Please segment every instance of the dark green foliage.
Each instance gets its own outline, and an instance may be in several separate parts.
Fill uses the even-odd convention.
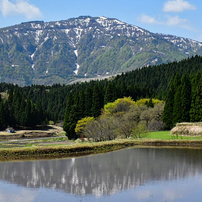
[[[122,98],[127,96],[127,89],[124,79],[121,83],[118,94],[119,99],[120,98]]]
[[[70,136],[70,119],[71,109],[73,105],[74,101],[73,103],[73,98],[71,93],[70,93],[68,98],[67,101],[65,113],[64,120],[63,128],[64,130],[67,134],[67,136]]]
[[[181,98],[181,120],[183,120],[183,122],[189,122],[190,120],[190,114],[189,114],[191,107],[191,84],[189,76],[186,73],[184,76],[183,74],[181,85],[182,85]]]
[[[178,71],[174,79],[173,83],[174,91],[176,92],[178,88],[181,83],[181,79],[179,74]]]
[[[79,119],[83,118],[85,114],[85,95],[83,90],[81,90],[79,94],[79,102],[78,107]]]
[[[195,106],[195,100],[194,93],[200,79],[200,73],[202,65],[202,57],[196,56],[182,61],[150,67],[146,67],[130,72],[116,76],[116,77],[99,81],[93,81],[81,83],[77,83],[72,85],[65,85],[55,84],[51,86],[36,85],[21,87],[15,85],[3,83],[0,84],[0,92],[7,92],[11,94],[6,97],[9,99],[4,99],[3,102],[5,117],[6,125],[13,125],[22,126],[26,121],[26,117],[21,115],[25,114],[25,108],[27,105],[27,97],[30,96],[32,118],[30,119],[40,120],[40,122],[46,118],[54,121],[65,120],[64,126],[66,133],[70,129],[65,125],[69,124],[69,117],[71,114],[73,122],[70,125],[74,125],[77,120],[85,117],[86,116],[97,116],[104,104],[105,103],[112,102],[118,98],[124,96],[130,96],[135,100],[142,98],[160,98],[166,100],[166,104],[163,119],[170,129],[173,125],[173,106],[176,89],[173,85],[178,86],[180,82],[182,86],[181,95],[181,103],[186,103],[188,98],[190,86],[189,82],[191,81],[191,90],[192,106]],[[183,115],[184,115],[188,108],[188,104],[184,104],[184,109],[183,108],[183,104],[181,104],[181,110],[184,110]],[[187,121],[187,114],[181,121]],[[185,74],[189,75],[188,77],[180,78]],[[67,101],[67,97],[71,97],[71,102]],[[192,107],[190,108],[190,114],[191,116]],[[66,109],[67,102],[69,106]],[[74,108],[74,115],[73,113],[72,108]],[[173,79],[171,75],[175,75]],[[98,100],[99,102],[99,110],[98,107]]]
[[[116,93],[115,95],[116,90],[115,86],[113,82],[109,82],[107,87],[106,90],[104,97],[104,104],[106,104],[110,102],[112,102],[116,100]]]
[[[194,93],[192,96],[191,108],[190,113],[190,118],[191,122],[197,122],[202,121],[202,79],[201,79],[198,84]]]
[[[174,96],[173,112],[173,116],[172,123],[173,121],[173,125],[174,127],[176,123],[179,123],[183,121],[182,118],[182,109],[181,111],[182,104],[181,95],[182,87],[180,84],[177,88],[177,89]]]
[[[87,86],[85,93],[85,112],[84,117],[89,116],[91,116],[92,100],[92,88],[88,87]]]
[[[170,88],[168,92],[168,93],[165,104],[163,115],[162,119],[165,124],[166,122],[166,124],[168,128],[172,128],[173,126],[173,111],[174,97],[175,93],[174,91],[174,87],[173,83],[171,83]]]
[[[94,88],[92,98],[92,105],[91,112],[92,116],[96,118],[97,117],[101,114],[101,108],[100,99],[100,95],[98,85],[95,85]]]
[[[7,124],[5,119],[6,115],[5,117],[5,112],[3,104],[3,102],[0,102],[0,130],[2,130],[6,128]]]
[[[77,106],[75,105],[73,105],[71,111],[70,110],[69,120],[68,124],[67,124],[69,128],[68,131],[69,129],[68,133],[69,132],[67,135],[69,139],[77,139],[78,137],[76,134],[75,130],[76,124],[79,119],[77,113]]]
[[[19,127],[33,127],[40,124],[44,121],[46,117],[45,116],[44,111],[41,105],[35,104],[31,101],[30,96],[26,99],[24,95],[20,92],[20,88],[16,86],[14,90],[13,91],[13,86],[9,89],[8,99],[5,100],[0,102],[1,106],[0,113],[0,130],[4,129],[8,126]]]
[[[74,95],[73,97],[72,93],[70,93],[68,99],[67,98],[67,103],[65,113],[63,128],[66,133],[67,137],[70,139],[76,139],[77,137],[77,136],[74,129],[75,129],[77,121],[82,118],[81,113],[80,115],[80,110],[78,106],[79,104],[79,99],[78,95]]]
[[[150,98],[149,103],[148,101],[147,107],[149,107],[153,108],[154,106],[153,101],[152,103],[152,98]]]

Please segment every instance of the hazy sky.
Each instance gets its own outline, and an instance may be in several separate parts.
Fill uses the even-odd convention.
[[[87,15],[94,17],[102,16],[116,18],[127,23],[135,25],[155,33],[161,33],[175,35],[197,40],[198,41],[202,42],[202,1],[198,0],[0,0],[0,28],[5,27],[23,22],[38,20],[42,20],[46,22],[53,21],[65,20],[76,17]]]

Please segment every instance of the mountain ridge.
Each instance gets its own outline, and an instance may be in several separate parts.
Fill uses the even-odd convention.
[[[180,60],[195,55],[202,55],[202,43],[186,38],[163,34],[156,34],[148,31],[137,26],[128,24],[115,18],[99,17],[81,16],[77,18],[71,18],[67,20],[48,22],[38,21],[24,22],[20,24],[7,27],[0,29],[0,82],[15,83],[19,85],[43,84],[48,85],[55,83],[69,83],[77,79],[88,78],[98,78],[102,76],[107,76],[114,75],[146,66],[156,65]]]

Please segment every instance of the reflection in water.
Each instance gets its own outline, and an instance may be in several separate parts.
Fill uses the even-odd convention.
[[[43,187],[61,190],[65,191],[65,192],[79,195],[90,194],[97,196],[106,195],[110,195],[122,190],[136,187],[150,181],[163,180],[173,180],[197,175],[197,174],[202,173],[202,149],[175,149],[133,148],[105,154],[68,159],[41,161],[13,162],[0,163],[0,180],[1,180],[31,188],[36,188]]]

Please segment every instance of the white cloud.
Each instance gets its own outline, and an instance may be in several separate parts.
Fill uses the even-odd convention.
[[[181,26],[186,24],[190,22],[186,19],[182,19],[178,16],[167,16],[167,23],[165,23],[169,26]]]
[[[197,30],[193,28],[190,21],[186,19],[183,19],[178,16],[166,16],[167,18],[166,25],[169,26],[174,26],[178,27],[192,31],[195,31],[196,33]]]
[[[194,31],[196,31],[191,25],[190,21],[186,19],[181,18],[178,16],[170,16],[168,15],[163,17],[165,18],[161,20],[157,20],[153,17],[152,17],[144,14],[143,13],[139,19],[142,23],[151,24],[161,25],[172,26],[178,27],[189,30]]]
[[[0,0],[0,9],[4,17],[6,17],[16,15],[22,15],[26,17],[28,19],[42,18],[42,14],[40,10],[34,5],[28,3],[28,0],[15,0],[15,3],[13,3],[8,0]]]
[[[164,4],[163,11],[168,12],[181,12],[185,10],[196,10],[196,7],[195,6],[190,4],[189,2],[182,0],[171,0],[169,1],[168,1]]]
[[[142,14],[140,18],[139,19],[142,23],[155,24],[159,24],[159,22],[154,18],[145,14]]]

